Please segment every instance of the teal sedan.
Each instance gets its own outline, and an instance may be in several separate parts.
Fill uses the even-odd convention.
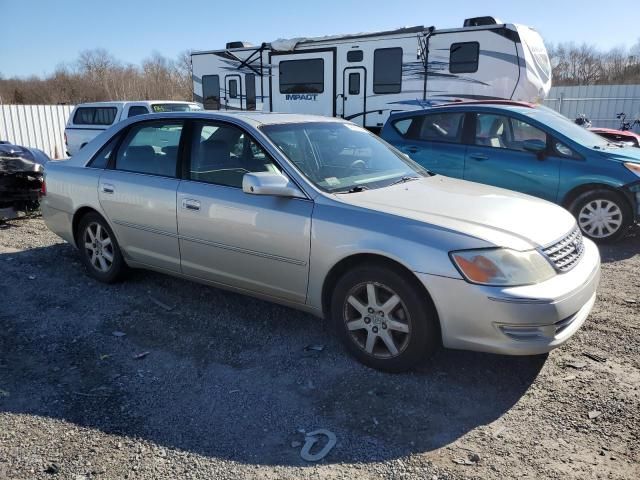
[[[584,235],[599,242],[613,241],[621,237],[629,227],[640,219],[640,150],[611,142],[577,125],[558,113],[546,107],[512,101],[478,101],[449,104],[422,110],[396,113],[391,115],[381,132],[382,137],[424,167],[435,173],[501,187],[536,196],[564,206],[574,215]]]

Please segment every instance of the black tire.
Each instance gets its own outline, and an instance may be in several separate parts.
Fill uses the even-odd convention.
[[[440,344],[440,331],[436,312],[430,298],[416,285],[415,281],[402,272],[386,265],[362,265],[350,270],[339,279],[332,294],[331,313],[337,334],[348,350],[362,363],[373,368],[389,372],[400,372],[410,369],[432,354]],[[401,300],[397,307],[388,311],[387,315],[380,315],[381,310],[368,317],[361,313],[363,308],[369,313],[368,305],[373,304],[364,299],[362,292],[369,298],[369,284],[374,285],[376,303],[380,308],[394,294]],[[388,334],[398,351],[394,354],[388,346]],[[371,352],[366,351],[369,345],[368,340],[370,335],[374,336]],[[349,301],[350,297],[359,302],[359,310]],[[399,324],[409,332],[398,331]],[[356,330],[348,329],[347,324],[351,324]]]
[[[94,278],[105,283],[114,283],[121,279],[127,271],[127,266],[123,258],[119,245],[113,232],[103,217],[96,213],[89,213],[84,215],[78,225],[76,236],[76,242],[80,252],[82,260],[90,275]],[[89,228],[95,238],[97,231],[101,244],[93,243],[92,249],[88,248],[88,244],[92,243],[91,234],[88,233]],[[102,268],[103,265],[108,265],[107,269]],[[109,243],[106,242],[107,238],[110,239]]]
[[[618,241],[626,232],[633,221],[633,212],[628,203],[622,195],[607,189],[594,189],[586,192],[578,196],[570,205],[569,209],[576,219],[583,235],[598,243],[606,243]],[[597,222],[587,223],[591,216],[595,216],[597,211],[604,211],[608,214],[604,223]]]

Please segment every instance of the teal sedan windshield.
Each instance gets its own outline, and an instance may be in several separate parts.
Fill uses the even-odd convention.
[[[335,122],[306,122],[262,126],[261,129],[271,140],[308,179],[322,190],[335,193],[350,192],[382,187],[398,182],[430,175],[427,171],[411,160],[403,156],[379,138],[360,127],[350,124]]]
[[[609,144],[606,139],[578,125],[559,113],[547,107],[541,106],[523,113],[529,117],[538,121],[577,143],[585,147],[592,148],[606,148]]]

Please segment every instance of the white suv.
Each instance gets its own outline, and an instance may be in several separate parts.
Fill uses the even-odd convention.
[[[119,101],[86,103],[78,105],[74,108],[67,122],[64,135],[67,155],[72,156],[100,133],[119,121],[135,116],[144,114],[180,111],[197,111],[203,109],[198,103],[178,101],[150,100],[148,101]]]

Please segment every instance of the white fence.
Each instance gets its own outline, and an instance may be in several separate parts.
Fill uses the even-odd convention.
[[[19,145],[41,149],[53,158],[61,158],[66,157],[64,141],[64,128],[73,106],[69,105],[0,105],[0,139]]]
[[[593,127],[619,128],[621,121],[615,118],[617,114],[623,112],[627,115],[627,121],[632,121],[640,116],[640,85],[592,85],[588,86],[564,86],[552,87],[547,99],[543,103],[573,120],[580,114],[584,114],[592,121]],[[636,126],[635,131],[640,130]]]

